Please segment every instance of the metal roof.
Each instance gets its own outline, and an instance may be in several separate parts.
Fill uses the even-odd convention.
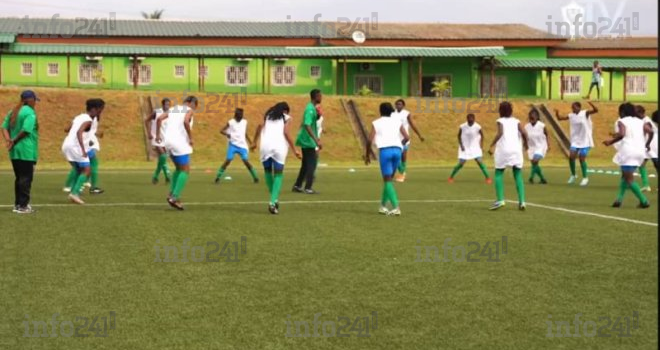
[[[590,58],[565,58],[537,59],[512,59],[502,58],[497,60],[497,66],[503,68],[525,68],[534,69],[555,68],[559,69],[564,68],[569,69],[588,70],[592,69],[594,60]],[[598,59],[601,66],[605,69],[620,69],[643,70],[658,70],[658,61],[653,59]]]
[[[13,43],[15,40],[15,34],[5,33],[0,33],[0,44],[4,44]]]
[[[269,22],[247,21],[206,21],[130,20],[119,20],[106,16],[106,18],[71,19],[59,18],[0,18],[0,32],[31,35],[55,35],[67,38],[73,36],[102,37],[199,37],[234,38],[249,37],[272,38],[345,38],[350,40],[352,32],[357,29],[363,31],[368,39],[440,40],[564,40],[541,30],[522,24],[469,24],[433,23],[386,23],[371,19],[370,22],[363,20],[353,23],[326,21],[281,21]]]
[[[343,57],[384,58],[439,57],[478,57],[507,56],[503,47],[475,47],[441,48],[399,47],[342,47],[336,46],[314,47],[252,47],[230,46],[158,46],[136,45],[76,45],[54,44],[27,44],[17,43],[9,46],[4,52],[18,54],[61,54],[126,56],[131,55],[156,56],[200,56],[231,57],[326,57],[339,58]]]

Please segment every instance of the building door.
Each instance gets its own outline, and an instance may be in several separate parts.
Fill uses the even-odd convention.
[[[422,79],[422,96],[427,97],[436,97],[435,93],[431,92],[432,87],[433,87],[432,83],[436,80],[436,76],[423,76]]]

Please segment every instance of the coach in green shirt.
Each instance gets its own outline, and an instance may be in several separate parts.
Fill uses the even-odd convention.
[[[20,214],[28,214],[33,212],[30,203],[30,196],[34,170],[38,157],[38,144],[39,138],[37,117],[35,111],[35,104],[39,100],[33,90],[22,91],[20,98],[20,103],[7,114],[2,125],[2,132],[8,150],[15,176],[15,195],[14,212]]]
[[[295,192],[310,194],[317,194],[312,188],[317,162],[317,149],[320,150],[322,146],[318,136],[317,123],[318,115],[316,106],[320,104],[322,99],[321,91],[317,89],[313,89],[310,93],[311,100],[307,105],[305,109],[301,126],[297,136],[296,145],[302,148],[302,162],[298,177],[292,189]],[[306,183],[303,191],[303,181]]]

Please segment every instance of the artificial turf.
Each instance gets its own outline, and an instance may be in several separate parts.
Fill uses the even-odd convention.
[[[650,349],[658,347],[657,191],[650,195],[651,209],[641,210],[630,192],[619,210],[609,207],[616,194],[619,179],[613,175],[593,174],[588,188],[565,184],[567,169],[549,168],[544,170],[551,184],[527,185],[527,200],[531,204],[523,213],[512,203],[496,212],[487,211],[495,190],[484,182],[476,165],[466,164],[453,185],[445,181],[451,169],[409,168],[407,182],[397,185],[403,216],[386,217],[377,214],[381,183],[376,168],[319,168],[315,195],[292,194],[293,169],[285,174],[280,216],[269,215],[264,182],[252,184],[247,171],[237,162],[227,172],[233,179],[213,185],[214,173],[193,172],[182,197],[186,208],[182,213],[166,205],[166,184],[150,185],[150,172],[100,170],[105,194],[84,197],[88,205],[69,204],[61,190],[65,172],[37,172],[32,196],[36,214],[20,216],[11,212],[13,175],[0,172],[2,206],[0,208],[0,349]],[[188,246],[202,246],[207,253],[218,242],[217,258],[226,241],[232,258],[246,236],[245,254],[237,253],[239,262],[155,262],[155,246],[178,246],[179,260],[184,239],[189,238]],[[53,337],[50,321],[55,312],[59,322],[85,323],[79,317],[107,316],[115,311],[115,329],[107,331],[108,337]],[[548,337],[547,321],[569,321],[572,336],[574,315],[603,327],[621,317],[624,332],[612,325],[600,332],[612,337],[586,337],[595,329],[580,327],[580,337]],[[322,322],[334,321],[337,327],[358,317],[370,319],[369,337],[364,336],[366,323],[341,331],[350,337],[314,337],[314,314]],[[471,252],[475,242],[493,247],[504,235],[508,245],[499,262],[488,262],[488,256],[472,255],[478,262],[454,261],[453,253]],[[451,246],[449,261],[418,262],[417,247],[436,246],[443,260],[443,244]],[[23,321],[47,321],[49,337],[26,337]],[[296,333],[294,321],[308,321],[310,337],[287,337]],[[511,173],[505,174],[507,199],[516,199]],[[637,328],[630,324],[630,338],[617,336],[626,333],[626,318],[637,312]]]

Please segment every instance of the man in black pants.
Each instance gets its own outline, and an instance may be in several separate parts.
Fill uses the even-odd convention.
[[[34,170],[38,156],[38,124],[34,107],[38,99],[32,90],[22,92],[20,101],[6,116],[2,125],[2,132],[8,150],[15,176],[15,200],[13,212],[20,214],[29,214],[33,212],[30,203],[30,196]]]
[[[315,89],[310,92],[311,101],[307,104],[304,112],[303,119],[299,132],[297,136],[296,145],[302,148],[302,162],[299,174],[292,190],[295,192],[310,194],[318,193],[312,189],[317,162],[317,149],[322,150],[322,145],[318,137],[317,122],[318,117],[316,107],[316,105],[321,103],[322,95],[320,90]],[[306,183],[303,191],[303,181]]]

